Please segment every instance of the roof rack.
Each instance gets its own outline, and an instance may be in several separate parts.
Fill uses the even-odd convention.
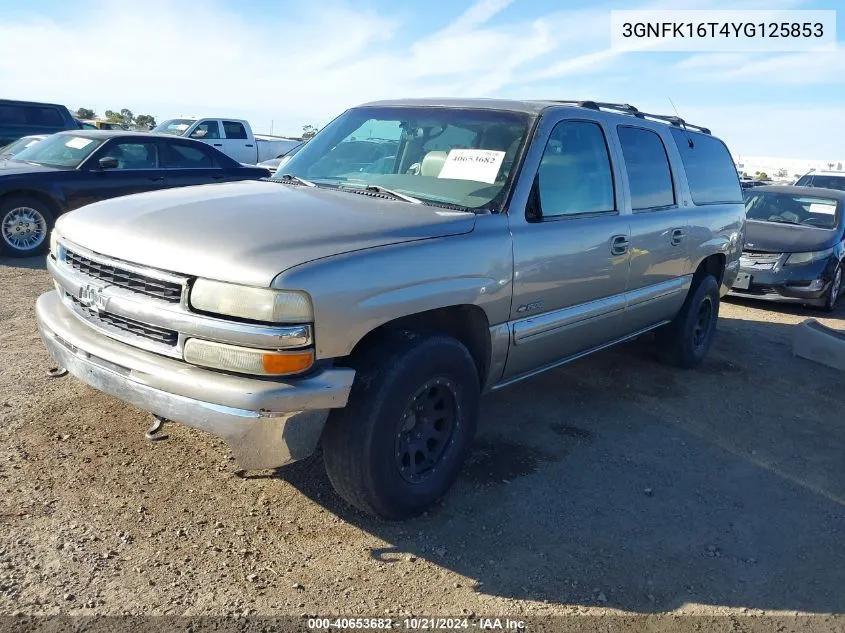
[[[629,104],[619,104],[615,103],[599,102],[588,100],[549,100],[553,103],[567,104],[598,111],[604,110],[608,110],[634,116],[638,118],[655,120],[665,122],[676,127],[687,128],[709,135],[712,133],[708,128],[692,124],[687,122],[678,116],[652,114],[644,112]]]

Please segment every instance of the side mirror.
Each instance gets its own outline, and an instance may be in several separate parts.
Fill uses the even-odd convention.
[[[117,158],[108,156],[100,159],[98,163],[101,169],[115,169],[119,167],[119,162]]]
[[[207,131],[203,129],[198,129],[196,130],[195,130],[190,134],[190,138],[200,139],[205,137],[207,133]]]

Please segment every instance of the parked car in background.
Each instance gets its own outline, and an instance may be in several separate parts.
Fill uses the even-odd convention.
[[[845,191],[845,171],[818,171],[812,170],[799,179],[795,184],[796,186],[817,187],[840,190]]]
[[[304,141],[276,157],[259,163],[257,165],[268,169],[275,174],[277,170],[282,167],[305,145],[307,141]]]
[[[770,184],[769,182],[755,179],[745,178],[740,178],[740,185],[743,190],[765,185]]]
[[[745,192],[747,222],[739,273],[731,289],[731,294],[751,298],[816,306],[832,311],[839,299],[843,281],[843,261],[845,257],[845,224],[843,220],[843,204],[845,192],[832,189],[792,186],[760,186]]]
[[[252,165],[275,157],[297,145],[300,141],[281,137],[255,136],[248,121],[237,119],[213,118],[189,119],[182,118],[167,120],[152,129],[153,133],[178,135],[201,141],[214,147],[240,163]]]
[[[243,166],[211,147],[189,139],[167,138],[147,133],[78,130],[53,135],[25,149],[0,165],[0,253],[16,257],[30,256],[46,251],[48,232],[60,214],[96,201],[129,194],[183,186],[255,179],[269,176],[269,170],[252,166]]]
[[[5,146],[24,136],[40,134],[50,134],[65,130],[81,129],[79,125],[65,106],[56,104],[0,99],[0,146]]]
[[[76,119],[82,129],[120,130],[126,130],[121,124],[115,122],[99,119]]]
[[[450,488],[471,448],[482,392],[500,388],[654,329],[663,361],[687,368],[702,362],[715,335],[721,295],[734,285],[746,212],[728,148],[704,128],[621,105],[590,102],[418,99],[373,103],[348,110],[321,130],[272,179],[141,195],[91,205],[59,218],[47,264],[57,288],[37,299],[36,313],[42,340],[57,363],[89,385],[161,416],[224,436],[243,468],[272,468],[307,457],[321,441],[325,467],[336,490],[353,505],[384,518],[401,519],[424,512]]]
[[[32,135],[28,136],[24,136],[4,147],[0,148],[0,160],[6,160],[13,157],[17,154],[47,137],[49,135]]]

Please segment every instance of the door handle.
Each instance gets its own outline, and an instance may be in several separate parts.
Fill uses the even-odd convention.
[[[679,245],[683,240],[685,236],[685,232],[681,229],[677,228],[672,230],[671,245]]]
[[[224,176],[222,175],[212,175],[212,178],[215,180],[220,180],[224,179]]]
[[[244,146],[251,148],[253,147],[253,144],[247,144]]]
[[[218,143],[214,143],[213,146],[218,147],[222,147],[222,144]]]
[[[624,255],[628,250],[630,242],[627,235],[616,235],[611,238],[611,251],[614,256]]]
[[[151,181],[162,181],[164,180],[164,176],[150,176],[149,179]]]

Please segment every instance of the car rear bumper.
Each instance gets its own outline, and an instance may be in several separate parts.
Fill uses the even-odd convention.
[[[40,295],[36,305],[37,326],[44,344],[51,356],[70,373],[94,388],[159,416],[210,432],[226,440],[242,468],[273,468],[309,456],[315,449],[330,409],[345,406],[354,376],[354,370],[346,368],[327,368],[313,375],[284,382],[227,374],[194,366],[116,341],[95,331],[68,310],[54,291]]]

